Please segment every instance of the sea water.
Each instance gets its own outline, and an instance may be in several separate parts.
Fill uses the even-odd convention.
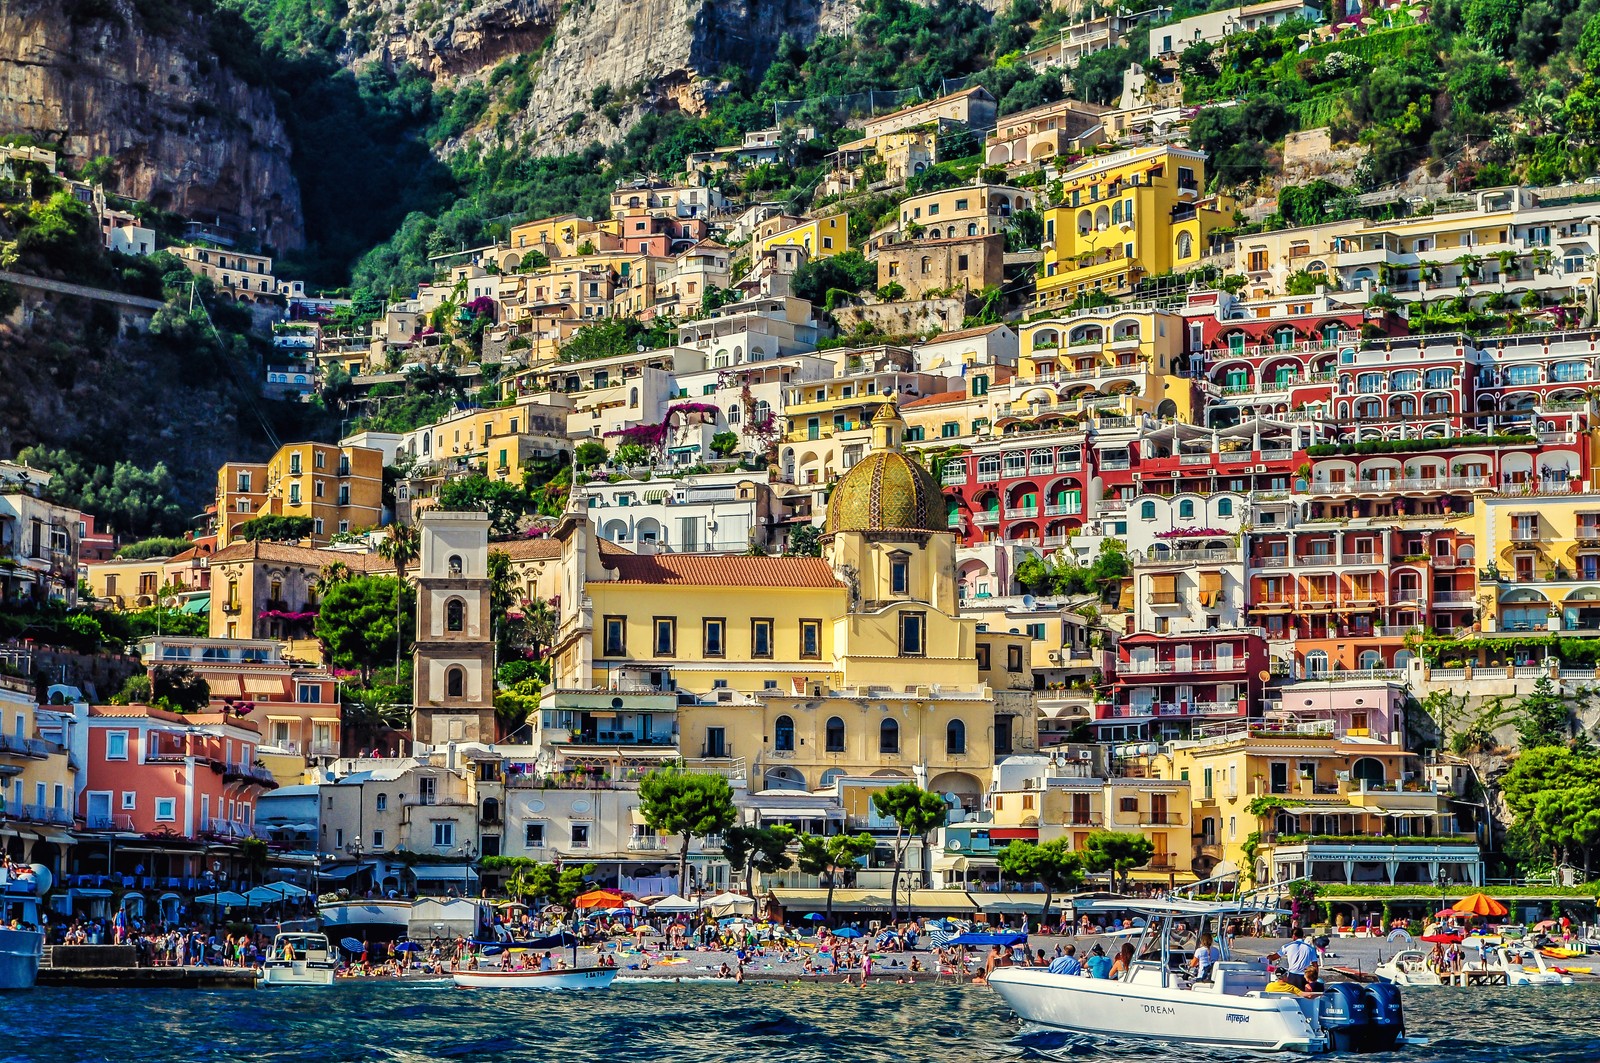
[[[235,1063],[420,1063],[437,1060],[640,1063],[683,1060],[698,1063],[853,1063],[870,1060],[922,1063],[989,1063],[996,1060],[1162,1060],[1215,1063],[1240,1058],[1237,1052],[1100,1040],[1023,1029],[1001,1001],[986,987],[875,983],[864,989],[828,983],[735,983],[701,981],[619,982],[607,992],[467,991],[441,983],[345,982],[329,988],[214,991],[42,989],[0,996],[0,1063],[143,1063],[214,1060]],[[1587,986],[1481,990],[1407,988],[1404,993],[1408,1032],[1432,1043],[1366,1059],[1467,1063],[1537,1060],[1547,1063],[1600,1062],[1600,983]]]

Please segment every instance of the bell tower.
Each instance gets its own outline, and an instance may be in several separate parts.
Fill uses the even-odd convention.
[[[427,511],[420,518],[420,561],[416,577],[416,637],[414,655],[414,735],[418,751],[455,742],[494,742],[497,738],[493,699],[494,646],[488,555],[489,520],[487,513]]]

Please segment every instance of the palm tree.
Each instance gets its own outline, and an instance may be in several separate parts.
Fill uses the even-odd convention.
[[[322,585],[326,588],[351,579],[352,573],[348,565],[342,561],[334,561],[322,567],[319,574]]]
[[[390,527],[390,534],[379,544],[378,551],[379,555],[394,565],[397,577],[403,586],[406,579],[406,568],[417,560],[420,554],[420,535],[416,526],[397,523]]]

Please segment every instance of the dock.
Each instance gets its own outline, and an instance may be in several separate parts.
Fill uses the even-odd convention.
[[[255,971],[246,968],[201,966],[169,967],[140,966],[133,946],[47,946],[37,977],[36,986],[44,988],[102,988],[253,989],[256,984]]]
[[[1468,987],[1479,986],[1508,986],[1508,976],[1505,971],[1489,970],[1463,970],[1451,979],[1452,984]]]

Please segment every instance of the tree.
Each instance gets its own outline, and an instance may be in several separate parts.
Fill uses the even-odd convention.
[[[722,431],[715,434],[710,443],[711,450],[719,457],[725,459],[731,456],[739,445],[739,435],[731,431]]]
[[[322,645],[327,661],[337,667],[359,669],[364,685],[370,682],[372,670],[394,661],[414,637],[414,596],[393,577],[368,575],[353,578],[329,588],[322,599],[313,630]]]
[[[663,833],[682,836],[682,844],[679,855],[678,888],[680,895],[686,895],[688,852],[692,838],[721,833],[733,825],[737,817],[731,787],[725,777],[716,774],[686,772],[676,768],[652,770],[639,782],[640,811],[649,826]]]
[[[175,480],[165,463],[158,463],[147,470],[130,462],[120,461],[110,465],[93,463],[66,449],[27,446],[17,453],[17,461],[52,473],[47,495],[56,501],[98,516],[112,529],[120,533],[143,536],[155,533],[182,531],[188,510],[179,502]]]
[[[237,537],[246,541],[259,542],[297,542],[312,534],[313,524],[312,518],[267,514],[241,523],[234,528]]]
[[[591,439],[578,444],[574,452],[575,463],[580,470],[588,470],[599,466],[605,463],[609,456],[608,449],[603,441]]]
[[[137,560],[171,557],[192,547],[193,543],[189,539],[178,537],[155,537],[124,545],[115,552],[114,557],[118,559]]]
[[[1081,884],[1084,875],[1083,858],[1071,850],[1067,839],[1060,838],[1042,844],[1020,840],[1010,842],[997,856],[998,867],[1002,876],[1018,882],[1035,882],[1045,888],[1046,894],[1041,917],[1048,921],[1052,901],[1056,895],[1070,892]]]
[[[1568,701],[1557,692],[1548,675],[1539,677],[1530,693],[1519,702],[1516,709],[1517,727],[1521,749],[1527,750],[1543,746],[1562,746],[1570,740],[1571,709]]]
[[[941,795],[923,789],[911,783],[896,784],[872,794],[872,803],[878,814],[895,821],[897,830],[894,846],[894,862],[891,880],[891,924],[898,922],[898,885],[905,855],[912,838],[922,838],[945,821],[948,810],[945,800]]]
[[[508,481],[492,480],[481,473],[445,482],[439,493],[439,508],[443,510],[464,511],[483,511],[489,513],[491,533],[497,536],[513,535],[521,518],[532,506],[530,496],[519,486]]]
[[[650,449],[645,444],[628,442],[620,444],[616,450],[616,464],[622,467],[635,467],[647,464],[650,459]]]
[[[1127,890],[1127,872],[1148,863],[1155,853],[1154,843],[1144,835],[1127,832],[1101,830],[1092,832],[1084,841],[1083,850],[1088,869],[1096,873],[1111,872],[1114,880],[1121,880],[1121,891]]]
[[[737,825],[728,829],[724,834],[723,854],[735,874],[743,873],[745,880],[745,893],[753,896],[753,872],[758,871],[764,874],[772,874],[787,869],[792,862],[787,850],[796,835],[788,826],[756,827]]]
[[[874,850],[876,843],[871,835],[864,832],[856,835],[839,834],[826,837],[806,835],[800,837],[796,865],[804,873],[817,876],[826,882],[827,895],[826,906],[826,923],[831,926],[833,921],[833,894],[836,887],[838,870],[855,865]]]
[[[850,250],[831,256],[809,260],[798,269],[792,279],[791,290],[799,297],[818,305],[824,304],[829,291],[837,289],[856,294],[876,284],[876,265],[866,260],[860,251]]]
[[[803,524],[794,528],[789,534],[785,556],[808,557],[821,557],[821,529],[814,525]]]
[[[378,554],[394,566],[397,579],[403,584],[406,579],[406,570],[420,555],[420,532],[416,526],[403,524],[397,522],[390,527],[388,536],[378,544]]]
[[[136,673],[129,678],[117,696],[118,703],[129,704],[144,703],[180,713],[196,712],[208,707],[210,699],[210,690],[208,682],[187,665],[157,665],[147,673]]]
[[[1508,806],[1516,818],[1516,824],[1536,846],[1549,852],[1554,862],[1578,860],[1587,876],[1593,868],[1594,848],[1600,844],[1600,757],[1590,751],[1577,751],[1561,746],[1545,746],[1522,751],[1500,782]]]

